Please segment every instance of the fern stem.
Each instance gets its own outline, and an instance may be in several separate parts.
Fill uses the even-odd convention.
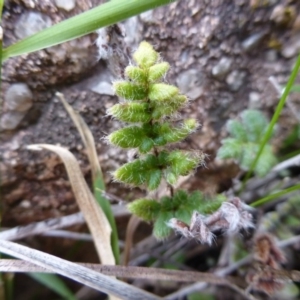
[[[170,184],[168,184],[169,190],[170,190],[170,194],[173,199],[175,191],[175,190],[173,186]]]

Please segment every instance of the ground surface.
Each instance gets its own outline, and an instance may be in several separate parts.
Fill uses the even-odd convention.
[[[196,118],[203,125],[182,147],[201,149],[210,156],[206,168],[200,169],[184,186],[191,190],[199,189],[210,194],[228,189],[239,170],[234,164],[221,164],[214,161],[215,154],[225,133],[224,126],[228,119],[236,116],[245,108],[260,108],[268,117],[272,116],[278,100],[278,93],[268,79],[272,75],[281,86],[285,85],[300,48],[300,4],[296,1],[257,1],[235,0],[188,1],[180,0],[166,7],[160,8],[124,22],[126,35],[124,42],[133,51],[141,40],[149,41],[161,55],[172,66],[167,78],[170,83],[178,85],[182,92],[187,94],[192,102],[182,111],[182,115]],[[130,201],[144,191],[129,190],[111,181],[110,172],[129,159],[127,153],[106,144],[102,137],[121,126],[118,122],[106,116],[106,110],[118,101],[109,89],[113,76],[106,60],[100,60],[96,43],[97,34],[92,34],[77,40],[35,53],[9,59],[4,63],[2,99],[4,99],[1,121],[0,152],[1,188],[3,204],[3,226],[12,226],[64,215],[78,210],[63,167],[60,161],[55,155],[48,152],[37,153],[26,150],[26,145],[40,143],[60,144],[71,150],[79,160],[86,178],[90,181],[90,171],[80,138],[62,105],[54,95],[56,91],[63,92],[67,100],[82,116],[92,131],[96,141],[99,157],[109,192]],[[56,6],[53,1],[40,1],[32,6],[32,1],[7,1],[3,14],[4,43],[6,47],[29,34],[22,29],[22,24],[28,20],[36,20],[41,27],[58,22],[88,9],[100,1],[78,1],[74,9],[68,12]],[[281,116],[274,144],[276,150],[298,120],[287,107]],[[9,89],[17,83],[25,84],[28,97],[25,107],[20,103],[10,104],[7,96]],[[295,94],[289,97],[295,111],[299,110],[300,101]],[[36,12],[33,17],[29,12]]]

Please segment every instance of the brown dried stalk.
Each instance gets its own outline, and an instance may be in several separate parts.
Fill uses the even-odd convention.
[[[151,280],[160,280],[180,282],[190,282],[199,281],[206,282],[211,284],[227,286],[243,295],[246,293],[235,284],[239,283],[245,287],[243,283],[236,278],[228,276],[227,278],[220,277],[214,274],[201,272],[185,271],[171,270],[145,267],[121,266],[115,266],[94,264],[84,263],[80,263],[79,266],[83,266],[90,269],[110,276],[114,276],[124,278],[144,279]],[[31,262],[9,259],[0,259],[0,272],[51,272],[49,269],[37,266]]]
[[[72,153],[65,148],[48,144],[38,144],[27,146],[29,150],[39,150],[46,149],[52,151],[58,155],[59,155],[64,164],[67,171],[70,182],[78,205],[85,218],[91,233],[93,236],[96,249],[102,262],[109,264],[115,264],[115,260],[110,243],[111,231],[111,227],[101,207],[97,203],[86,182],[79,166],[78,162]]]
[[[8,241],[0,240],[0,252],[10,255],[47,269],[54,273],[62,275],[97,290],[123,299],[134,300],[138,300],[142,299],[147,300],[157,300],[161,298],[111,277],[102,274],[78,264],[70,262],[46,253]],[[5,272],[10,272],[7,268]]]

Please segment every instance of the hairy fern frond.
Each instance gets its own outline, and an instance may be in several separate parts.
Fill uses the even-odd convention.
[[[254,110],[244,110],[241,115],[241,121],[235,120],[228,120],[226,127],[232,137],[223,139],[221,148],[218,150],[217,157],[221,159],[234,159],[243,170],[249,170],[259,150],[262,139],[263,138],[268,126],[268,121],[264,115],[260,111]],[[276,163],[277,161],[270,144],[267,144],[264,148],[262,153],[254,170],[258,176],[265,176]]]
[[[133,57],[136,64],[128,66],[125,70],[125,79],[118,81],[113,84],[116,94],[122,98],[122,102],[115,105],[108,110],[108,114],[123,122],[130,123],[108,135],[107,140],[114,145],[126,149],[134,148],[138,150],[139,154],[135,160],[125,164],[115,171],[113,175],[115,180],[136,187],[143,187],[150,191],[156,190],[164,179],[172,190],[180,176],[185,176],[192,172],[198,165],[204,165],[205,154],[194,151],[170,150],[169,145],[180,142],[186,138],[200,126],[195,119],[184,119],[181,124],[175,125],[170,117],[178,114],[179,109],[183,107],[188,101],[187,97],[181,94],[178,88],[163,81],[170,67],[168,63],[162,61],[159,55],[148,42],[142,42]],[[189,220],[193,211],[203,205],[200,194],[194,193],[190,196],[185,192],[179,191],[172,197],[163,197],[159,202],[153,199],[140,199],[131,203],[129,207],[132,212],[146,221],[154,221],[154,234],[160,238],[166,237],[172,230],[165,224],[173,217],[180,217],[187,221]]]
[[[178,190],[173,197],[166,196],[160,199],[160,203],[153,199],[138,199],[128,205],[129,211],[146,221],[154,221],[154,235],[158,238],[162,239],[167,237],[171,231],[167,224],[170,219],[176,218],[184,222],[189,223],[192,215],[194,211],[204,214],[209,214],[217,210],[226,199],[224,196],[219,196],[214,199],[206,199],[201,192],[197,191],[194,192],[189,195],[185,190]]]

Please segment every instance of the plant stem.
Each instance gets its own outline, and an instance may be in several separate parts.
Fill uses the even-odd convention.
[[[257,207],[264,204],[269,202],[274,199],[289,193],[296,190],[300,189],[300,184],[293,186],[289,188],[285,189],[281,191],[270,195],[266,197],[260,199],[256,201],[251,204],[252,207]]]
[[[244,179],[242,187],[240,191],[241,193],[244,189],[246,183],[255,167],[266,144],[270,138],[272,134],[273,129],[277,122],[281,112],[284,106],[291,89],[296,78],[300,67],[300,53],[297,59],[296,63],[292,72],[290,76],[286,87],[276,108],[275,112],[269,125],[265,135],[261,143],[260,148],[249,170],[246,175],[245,179]]]

